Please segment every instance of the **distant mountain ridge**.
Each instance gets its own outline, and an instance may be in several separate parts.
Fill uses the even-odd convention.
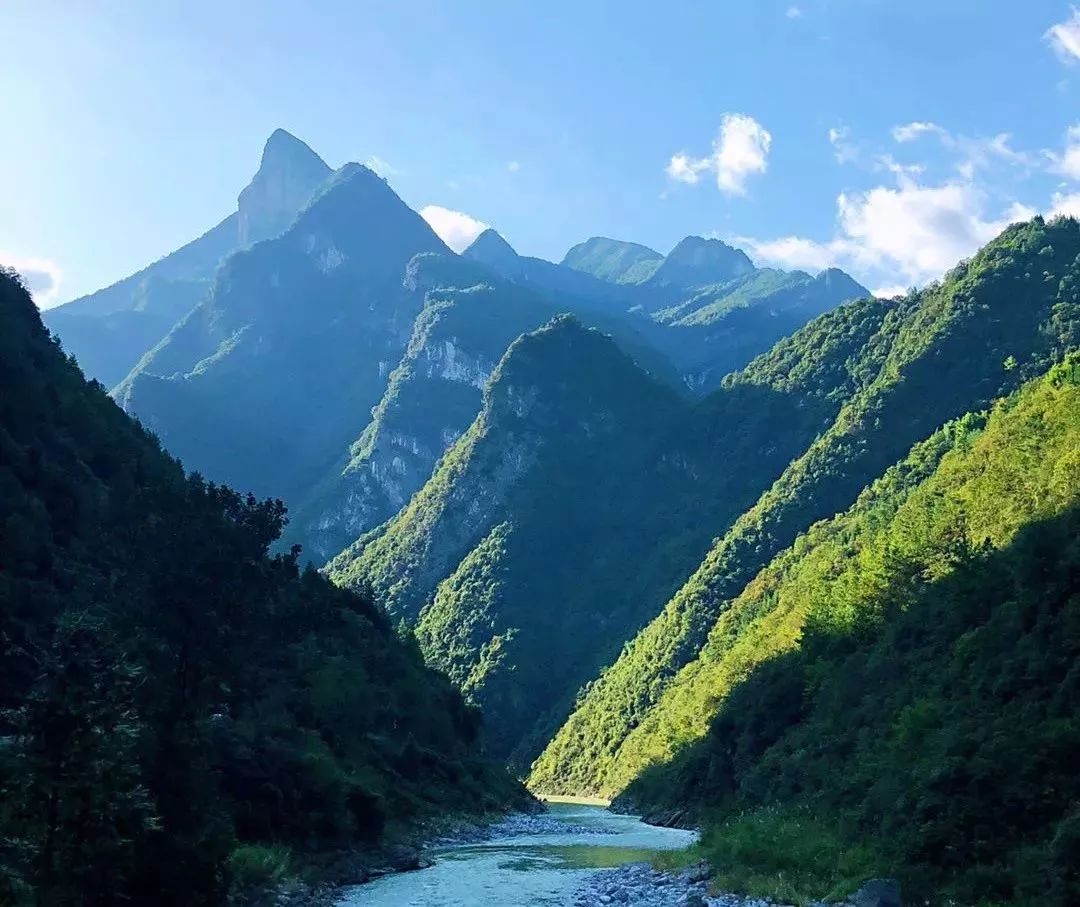
[[[140,363],[116,391],[122,406],[152,428],[187,467],[260,493],[295,500],[313,484],[359,434],[406,345],[424,298],[402,284],[407,263],[418,252],[450,253],[424,220],[400,201],[383,179],[362,165],[349,164],[332,174],[287,232],[231,256],[218,273],[210,293]]]
[[[235,251],[281,232],[302,209],[320,183],[330,175],[331,169],[305,144],[280,128],[267,140],[257,173],[238,197],[238,209],[205,234],[131,276],[97,292],[44,312],[46,326],[60,337],[69,353],[74,354],[87,374],[111,388],[129,373],[139,360],[209,290],[211,277],[221,261]]]
[[[591,275],[607,282],[622,284],[639,284],[647,280],[663,262],[664,256],[655,250],[640,244],[601,237],[593,237],[572,247],[563,258],[562,265]]]
[[[1045,369],[1080,344],[1076,291],[1080,228],[1072,219],[1047,224],[1039,219],[1011,227],[935,286],[883,306],[884,318],[843,366],[855,379],[832,422],[713,546],[696,571],[578,702],[576,710],[534,766],[531,783],[539,790],[617,793],[649,764],[690,736],[684,709],[671,706],[685,695],[699,668],[709,634],[739,592],[765,564],[814,523],[850,506],[863,488],[943,423],[983,407]],[[811,332],[847,332],[842,323],[853,307],[845,306],[824,315],[775,349],[798,349],[794,365],[809,354]],[[1043,280],[1029,279],[1036,266]]]

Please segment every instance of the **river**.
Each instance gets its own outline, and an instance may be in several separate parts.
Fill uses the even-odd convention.
[[[650,826],[633,817],[615,814],[603,807],[554,803],[546,815],[510,828],[486,842],[432,849],[433,865],[421,870],[387,876],[367,884],[347,889],[337,907],[532,907],[573,904],[573,894],[601,869],[647,860],[660,852],[684,848],[695,840],[694,832]]]

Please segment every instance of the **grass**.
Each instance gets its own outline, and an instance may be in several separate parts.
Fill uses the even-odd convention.
[[[778,901],[802,906],[814,902],[841,898],[855,891],[866,879],[890,875],[881,855],[865,843],[853,843],[836,824],[813,817],[809,812],[764,808],[707,824],[701,842],[685,851],[662,855],[656,860],[659,868],[672,870],[706,859],[712,870],[710,889],[716,892],[730,892],[752,897],[766,897]]]
[[[230,888],[233,892],[266,888],[283,881],[289,874],[292,860],[290,851],[287,847],[276,845],[243,844],[236,847],[229,856],[226,865],[226,870],[230,884]]]

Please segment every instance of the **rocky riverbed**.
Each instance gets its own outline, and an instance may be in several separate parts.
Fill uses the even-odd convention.
[[[730,894],[709,896],[706,887],[707,869],[703,865],[672,873],[657,871],[649,863],[627,864],[613,869],[597,872],[574,894],[573,907],[618,907],[622,905],[636,905],[640,907],[779,907],[770,901],[738,897]]]

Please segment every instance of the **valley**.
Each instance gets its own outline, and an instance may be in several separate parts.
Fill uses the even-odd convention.
[[[230,214],[208,232],[108,288],[41,312],[15,268],[0,273],[0,379],[0,556],[0,792],[0,904],[316,904],[844,904],[871,879],[913,903],[1066,907],[1080,897],[1080,547],[1080,221],[1030,212],[994,227],[971,256],[907,293],[873,293],[836,266],[783,270],[720,238],[687,235],[665,254],[632,240],[575,237],[559,261],[521,254],[494,228],[480,224],[465,244],[408,204],[369,162],[331,168],[306,143],[278,128]],[[539,803],[549,797],[613,802],[602,807]]]

